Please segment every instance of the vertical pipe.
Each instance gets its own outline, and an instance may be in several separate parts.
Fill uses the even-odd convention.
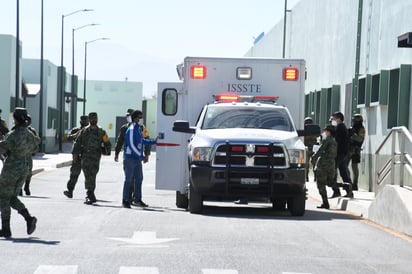
[[[352,115],[356,112],[358,101],[358,96],[359,78],[360,58],[361,48],[362,26],[363,0],[358,0],[358,11],[357,26],[356,47],[355,66],[355,70],[354,85],[352,91],[352,97],[356,99],[354,100],[353,101],[354,105],[352,105],[352,111],[351,115]]]
[[[85,115],[86,98],[86,73],[87,57],[87,42],[85,42],[85,52],[84,69],[84,78],[83,83],[84,81],[83,90],[83,115]]]
[[[43,5],[43,0],[41,0],[41,44],[40,49],[41,47],[40,54],[40,87],[39,118],[39,127],[40,145],[39,143],[40,152],[44,152],[43,145],[43,118],[44,120],[43,113],[43,106],[44,90],[43,88],[44,84],[43,77],[44,62],[44,58],[43,54],[44,50],[43,44],[44,40],[43,25],[43,10],[44,12]]]
[[[283,43],[282,58],[285,58],[285,52],[286,36],[286,30],[287,14],[287,0],[285,0],[284,13],[284,24],[283,28],[284,26],[283,33]]]
[[[20,63],[19,65],[20,59],[20,47],[19,43],[20,37],[20,33],[19,28],[20,30],[19,15],[19,0],[17,0],[16,25],[16,62],[15,67],[16,65],[15,78],[15,107],[19,107],[20,83]]]
[[[61,152],[63,151],[62,146],[63,131],[64,123],[64,76],[63,61],[64,41],[64,15],[62,15],[61,30],[61,55],[60,76],[60,85],[59,90],[60,96],[57,97],[60,98],[59,103],[59,139],[59,151]]]
[[[396,146],[397,132],[395,131],[391,131],[392,139],[391,163],[391,170],[390,168],[391,176],[391,185],[394,185],[395,179],[395,172],[396,150]]]
[[[402,130],[401,128],[399,131],[401,141],[400,146],[400,178],[399,183],[400,181],[400,187],[403,187],[404,185],[404,179],[405,161],[405,135]]]

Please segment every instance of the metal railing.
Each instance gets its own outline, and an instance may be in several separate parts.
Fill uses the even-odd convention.
[[[375,191],[375,195],[386,184],[382,183],[390,176],[390,184],[395,185],[396,175],[396,170],[399,170],[399,185],[404,188],[405,169],[412,177],[412,158],[410,154],[406,152],[406,141],[408,141],[409,148],[412,144],[412,135],[406,127],[402,126],[392,128],[390,132],[386,137],[382,143],[378,148],[375,153],[376,182]],[[389,141],[391,139],[391,151],[389,155],[389,159],[385,162],[379,170],[378,163],[380,153],[385,146]],[[396,168],[397,165],[400,168]]]

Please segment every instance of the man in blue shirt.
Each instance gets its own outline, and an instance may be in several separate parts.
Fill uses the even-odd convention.
[[[143,113],[139,110],[137,110],[132,113],[132,123],[126,131],[126,135],[124,149],[124,159],[123,163],[125,174],[125,179],[123,189],[123,199],[122,204],[124,208],[130,208],[130,204],[142,207],[146,207],[149,206],[142,201],[142,193],[141,188],[143,179],[142,162],[145,157],[144,152],[144,145],[152,145],[156,144],[157,138],[155,140],[144,138],[142,132],[140,125],[143,121]],[[130,190],[130,184],[134,184],[133,202],[129,200]]]

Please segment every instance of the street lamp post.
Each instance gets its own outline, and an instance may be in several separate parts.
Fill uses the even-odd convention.
[[[87,62],[87,45],[94,42],[101,40],[109,40],[109,38],[102,37],[100,38],[89,41],[86,41],[85,44],[85,53],[84,70],[84,78],[83,83],[84,81],[83,100],[83,115],[85,115],[86,97],[86,80]]]
[[[71,85],[71,95],[72,99],[71,106],[71,112],[70,110],[71,115],[70,119],[72,128],[75,127],[75,122],[76,120],[75,115],[77,103],[77,94],[75,94],[75,80],[74,61],[74,37],[75,31],[91,26],[96,26],[100,24],[91,23],[93,24],[88,24],[75,28],[72,29],[72,66]]]
[[[60,75],[60,84],[59,91],[60,95],[59,108],[60,109],[59,114],[59,151],[62,152],[62,140],[63,136],[64,120],[64,104],[65,92],[64,83],[63,62],[64,40],[64,18],[80,12],[84,12],[93,11],[92,9],[84,9],[80,10],[77,10],[70,13],[64,15],[63,13],[62,17],[61,30],[61,54]]]

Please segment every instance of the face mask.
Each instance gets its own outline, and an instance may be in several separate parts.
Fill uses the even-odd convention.
[[[139,126],[143,126],[144,122],[144,120],[143,119],[139,119],[138,124]]]
[[[324,132],[320,135],[322,135],[322,139],[326,139],[327,137],[326,133]]]
[[[331,125],[333,126],[337,126],[337,124],[336,120],[332,120]]]
[[[130,115],[129,114],[126,118],[128,123],[131,123],[132,121],[132,119]]]

